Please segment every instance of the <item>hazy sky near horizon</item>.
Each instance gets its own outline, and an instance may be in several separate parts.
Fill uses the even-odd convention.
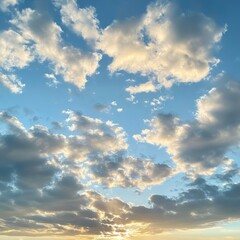
[[[119,239],[140,240],[144,239],[185,240],[240,240],[240,165],[239,161],[240,125],[240,14],[240,2],[232,0],[191,0],[156,0],[97,0],[0,0],[0,239],[5,240]]]

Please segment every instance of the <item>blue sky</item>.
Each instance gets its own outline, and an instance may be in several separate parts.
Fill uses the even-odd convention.
[[[1,0],[0,7],[0,198],[0,236],[4,239],[100,239],[207,239],[239,239],[240,200],[239,163],[240,122],[239,41],[240,3],[236,1],[187,1],[111,0],[95,1],[57,0],[51,1]]]

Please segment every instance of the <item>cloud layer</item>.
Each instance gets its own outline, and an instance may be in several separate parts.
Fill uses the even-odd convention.
[[[135,8],[122,12],[129,2],[105,5],[95,1],[95,7],[89,5],[89,1],[65,0],[43,1],[2,0],[0,6],[2,24],[0,34],[0,84],[9,89],[1,89],[0,134],[0,234],[4,239],[10,238],[93,239],[129,239],[170,238],[171,232],[209,231],[214,227],[240,220],[240,194],[238,152],[240,137],[240,82],[226,77],[223,72],[214,79],[211,71],[221,61],[217,52],[221,49],[221,40],[227,28],[215,14],[221,10],[212,9],[205,11],[215,16],[215,20],[200,12],[187,11],[197,7],[183,3],[183,12],[174,2],[158,0],[147,5],[146,11],[142,13],[143,2]],[[196,109],[191,119],[185,121],[172,112],[186,101],[195,101]],[[197,94],[188,92],[193,89],[205,93],[197,100],[193,97]],[[49,80],[46,84],[35,82],[41,79]],[[228,36],[234,36],[232,25]],[[192,87],[181,83],[195,83]],[[185,109],[176,109],[183,115]],[[221,66],[228,66],[223,59]],[[132,11],[139,14],[131,17]],[[27,80],[35,81],[28,85]],[[112,13],[111,8],[118,6]]]
[[[173,173],[171,168],[164,164],[155,164],[151,160],[139,159],[130,156],[126,157],[122,153],[127,147],[125,140],[125,134],[120,127],[110,122],[105,123],[98,119],[91,118],[71,111],[65,111],[68,116],[66,123],[73,135],[53,134],[44,126],[36,125],[27,130],[20,121],[6,112],[0,112],[0,121],[7,125],[8,130],[0,135],[0,152],[1,158],[0,165],[1,169],[0,180],[0,207],[1,211],[0,226],[2,234],[19,236],[24,235],[42,236],[56,234],[65,235],[98,234],[111,234],[115,231],[123,232],[123,227],[114,219],[123,212],[122,206],[130,206],[117,199],[108,200],[94,191],[86,190],[89,183],[95,183],[110,187],[118,186],[126,188],[137,187],[141,189],[162,182]]]

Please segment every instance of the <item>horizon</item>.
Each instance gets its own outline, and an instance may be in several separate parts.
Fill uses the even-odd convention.
[[[146,240],[240,240],[240,164],[239,160],[240,128],[240,46],[240,1],[166,0],[105,0],[101,1],[87,0],[32,0],[0,0],[0,194],[0,240],[7,240],[99,240]]]

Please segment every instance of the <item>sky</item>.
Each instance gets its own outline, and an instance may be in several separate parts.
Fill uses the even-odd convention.
[[[153,0],[52,0],[0,0],[0,240],[100,240],[146,240],[240,240],[240,165],[239,161],[240,127],[240,44],[240,2],[233,0]]]

